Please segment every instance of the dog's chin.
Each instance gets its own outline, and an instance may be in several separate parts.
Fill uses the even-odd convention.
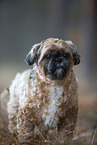
[[[50,80],[63,80],[67,73],[67,71],[66,71],[62,68],[58,68],[54,71],[56,72],[53,72],[48,75]]]
[[[53,59],[53,58],[49,60],[46,60],[44,63],[44,70],[43,68],[45,76],[49,78],[51,80],[63,80],[67,75],[68,71],[70,67],[70,62],[66,59],[63,57],[59,57],[55,59]]]

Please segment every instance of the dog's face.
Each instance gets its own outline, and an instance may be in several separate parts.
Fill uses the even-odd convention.
[[[43,70],[45,74],[45,76],[46,76],[51,80],[63,80],[65,76],[66,76],[70,69],[73,64],[73,59],[72,54],[68,46],[67,47],[63,46],[59,46],[59,43],[58,45],[54,44],[52,46],[51,45],[49,49],[48,47],[46,51],[43,55],[43,57],[41,56],[39,60],[39,64]]]
[[[75,45],[70,41],[65,41],[58,39],[50,38],[40,43],[33,46],[30,52],[27,56],[26,58],[26,62],[30,65],[34,65],[33,64],[35,61],[38,67],[42,72],[42,74],[49,78],[51,80],[63,80],[68,74],[72,68],[73,65],[76,65],[80,63],[80,57],[77,53]]]

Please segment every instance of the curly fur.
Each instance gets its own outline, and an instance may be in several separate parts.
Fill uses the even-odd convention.
[[[68,76],[65,80],[60,82],[58,81],[50,80],[46,80],[40,72],[38,67],[37,64],[34,64],[32,69],[27,70],[22,73],[18,73],[12,83],[9,89],[10,91],[10,98],[7,107],[9,122],[9,128],[12,133],[16,132],[17,131],[18,132],[18,136],[20,140],[26,140],[31,138],[35,138],[40,135],[39,134],[40,131],[44,137],[47,134],[51,134],[54,130],[55,132],[57,131],[59,135],[60,138],[63,133],[63,137],[73,131],[76,125],[77,120],[78,106],[78,87],[77,82],[72,68],[68,75]],[[38,128],[39,132],[35,129]]]

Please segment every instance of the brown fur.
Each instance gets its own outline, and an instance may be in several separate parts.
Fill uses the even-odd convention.
[[[48,135],[52,136],[55,134],[60,140],[62,139],[64,140],[66,135],[67,136],[73,133],[77,121],[78,107],[78,87],[76,79],[72,68],[73,64],[73,60],[72,53],[69,46],[62,40],[52,38],[42,42],[40,51],[40,55],[39,55],[41,59],[33,66],[33,72],[32,74],[32,70],[26,71],[21,74],[17,75],[10,88],[10,99],[8,103],[9,126],[10,131],[13,132],[17,131],[18,132],[18,136],[20,140],[25,140],[38,137],[40,138],[41,134],[46,137],[48,133]],[[42,58],[46,52],[52,49],[52,45],[55,45],[56,41],[57,42],[55,50],[60,49],[63,45],[70,54],[71,56],[70,65],[70,69],[69,69],[66,77],[62,81],[56,80],[50,80],[44,75],[43,68],[43,62]],[[48,121],[42,116],[48,117],[50,116],[48,109],[48,108],[52,102],[50,94],[52,92],[52,95],[59,93],[60,95],[58,99],[57,100],[59,104],[55,105],[55,109],[57,108],[56,112],[51,116],[50,117],[53,117],[53,121],[51,121],[51,125],[46,125],[45,120]],[[31,55],[33,55],[33,50],[31,50]],[[45,53],[44,54],[44,49],[47,49]],[[64,89],[62,93],[60,89]],[[53,101],[56,101],[56,97],[55,97]],[[21,98],[24,101],[20,101]],[[51,91],[52,88],[54,91]],[[58,92],[58,88],[59,88],[59,92]],[[19,95],[20,92],[20,97]],[[37,130],[38,127],[38,132]]]

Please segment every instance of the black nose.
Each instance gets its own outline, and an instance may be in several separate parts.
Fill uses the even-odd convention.
[[[62,59],[60,58],[56,58],[56,62],[61,63],[62,61]]]

